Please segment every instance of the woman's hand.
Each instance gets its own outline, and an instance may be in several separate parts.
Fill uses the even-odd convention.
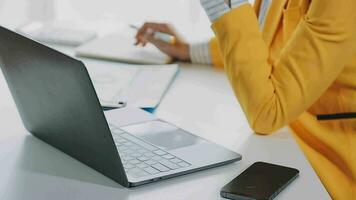
[[[190,61],[189,48],[189,44],[188,44],[178,37],[178,36],[171,26],[169,24],[159,23],[151,23],[147,22],[140,28],[139,29],[136,35],[136,41],[135,45],[140,45],[144,46],[148,43],[152,43],[154,45],[163,52],[175,59],[183,61]],[[172,36],[176,39],[171,43],[168,43],[154,37],[154,32],[161,32]]]

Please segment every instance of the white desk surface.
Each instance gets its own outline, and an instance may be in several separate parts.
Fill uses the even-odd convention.
[[[320,181],[287,129],[282,130],[270,136],[261,136],[254,134],[250,129],[226,79],[224,72],[215,70],[208,66],[181,64],[180,72],[155,113],[159,117],[175,124],[195,134],[224,146],[243,155],[243,160],[233,164],[171,179],[132,189],[125,188],[27,133],[23,127],[11,97],[2,73],[0,75],[0,199],[20,200],[24,199],[51,200],[111,199],[130,200],[186,200],[194,199],[213,200],[220,199],[219,190],[227,183],[256,161],[263,161],[293,167],[300,170],[300,177],[280,194],[277,199],[297,200],[304,199],[315,199],[322,200],[330,198]],[[121,65],[116,63],[96,61],[110,65]],[[70,50],[61,49],[70,53]]]

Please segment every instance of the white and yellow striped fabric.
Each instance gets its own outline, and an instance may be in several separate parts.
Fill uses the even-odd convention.
[[[201,0],[201,3],[207,14],[211,22],[215,21],[215,20],[229,11],[244,4],[249,2],[246,0],[230,0],[230,4],[226,4],[225,0]],[[207,42],[191,43],[190,46],[189,52],[192,63],[203,64],[212,64],[211,55],[209,45],[209,41],[205,41]],[[260,8],[259,23],[261,29],[263,28],[267,12],[272,0],[263,0]]]

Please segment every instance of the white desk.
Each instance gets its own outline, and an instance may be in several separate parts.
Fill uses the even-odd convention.
[[[197,66],[182,64],[179,74],[157,110],[156,115],[163,119],[173,123],[202,137],[222,145],[243,155],[243,160],[239,162],[225,166],[159,182],[133,189],[125,188],[52,147],[30,135],[24,130],[2,74],[0,74],[0,199],[20,200],[25,199],[48,200],[114,199],[125,200],[187,200],[194,199],[213,200],[220,199],[219,194],[220,188],[256,161],[264,161],[294,167],[300,170],[300,177],[279,195],[277,199],[299,200],[304,199],[331,199],[286,128],[275,134],[268,136],[257,136],[251,131],[222,71],[218,71],[206,66]],[[121,65],[117,63],[103,62],[109,65]],[[70,53],[71,49],[60,49]]]

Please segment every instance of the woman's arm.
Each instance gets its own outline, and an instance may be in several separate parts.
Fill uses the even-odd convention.
[[[177,60],[184,61],[190,61],[194,63],[205,64],[220,64],[215,60],[221,61],[221,56],[216,54],[219,50],[217,47],[217,43],[216,39],[212,40],[213,42],[208,41],[189,44],[182,39],[177,33],[171,25],[163,23],[146,22],[142,27],[140,27],[136,35],[136,45],[140,45],[145,46],[147,42],[150,42],[163,52]],[[176,40],[172,43],[167,43],[156,38],[152,35],[157,31],[172,35]],[[217,59],[216,56],[220,56]],[[146,30],[150,29],[150,31]]]
[[[273,63],[268,62],[269,50],[262,38],[255,13],[250,5],[243,5],[234,9],[220,17],[214,22],[212,27],[216,35],[224,63],[226,72],[236,95],[246,115],[251,127],[257,132],[265,134],[270,133],[294,120],[315,102],[333,82],[345,66],[355,55],[356,34],[355,15],[356,2],[352,0],[312,0],[308,11],[297,27],[293,35],[277,60]]]
[[[210,52],[211,62],[214,66],[214,67],[218,68],[223,69],[224,67],[222,56],[220,52],[220,49],[217,38],[215,37],[209,41],[209,48]]]

